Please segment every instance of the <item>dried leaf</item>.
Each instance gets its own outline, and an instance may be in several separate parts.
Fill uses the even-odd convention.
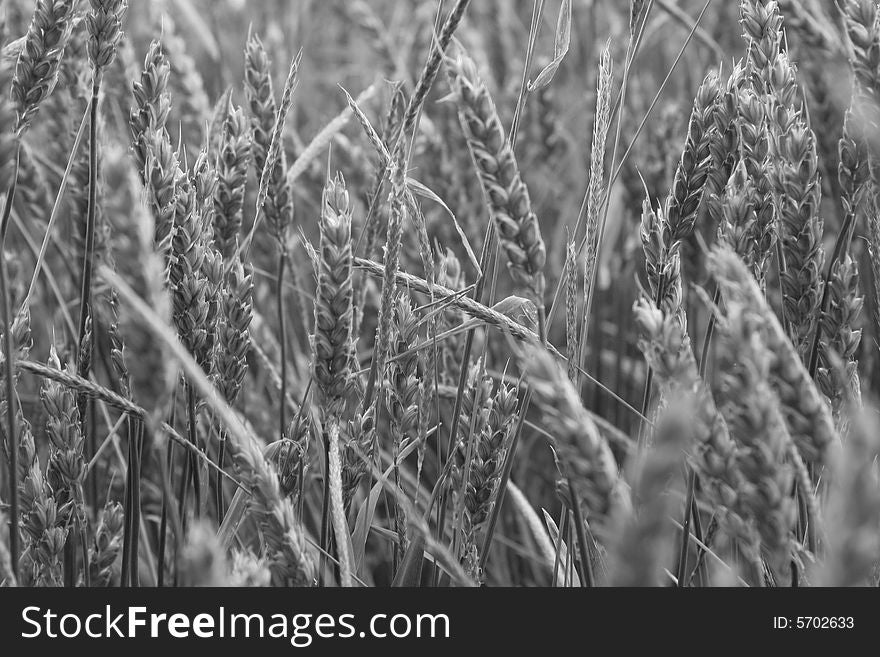
[[[563,0],[557,23],[556,34],[554,45],[554,58],[539,74],[535,80],[529,84],[529,91],[533,92],[546,86],[551,82],[563,59],[567,53],[570,47],[572,11],[571,0]]]

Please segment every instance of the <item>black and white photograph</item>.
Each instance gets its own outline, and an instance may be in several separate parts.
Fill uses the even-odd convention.
[[[626,610],[659,628],[669,650],[707,648],[698,628],[786,637],[851,636],[873,623],[855,590],[880,587],[880,12],[875,0],[0,0],[0,578],[3,634],[25,646],[82,640],[123,650],[163,639],[213,646],[345,649],[361,645],[497,645],[538,639],[551,650],[605,631]],[[614,634],[640,630],[633,619]]]

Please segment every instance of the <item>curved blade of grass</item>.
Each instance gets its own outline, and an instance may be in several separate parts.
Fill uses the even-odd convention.
[[[392,583],[392,587],[417,587],[420,582],[424,551],[425,540],[423,534],[417,534],[410,543],[400,565]]]
[[[552,567],[555,560],[556,551],[550,539],[544,530],[540,518],[529,502],[525,495],[512,481],[508,481],[507,488],[513,502],[516,508],[522,516],[530,530],[542,556],[547,566]]]
[[[568,51],[570,46],[572,13],[571,0],[563,0],[558,17],[554,47],[554,58],[539,74],[534,81],[529,83],[528,88],[530,93],[549,85]]]
[[[352,534],[354,570],[359,573],[364,561],[367,540],[381,492],[387,481],[393,469],[393,463],[376,479],[376,483],[371,488],[366,503],[361,506],[357,516]],[[402,447],[398,460],[404,460],[416,449],[417,443],[413,441]]]
[[[558,550],[554,548],[556,555],[554,562],[551,567],[556,569],[558,564],[562,564],[567,563],[569,556],[569,551],[565,542],[560,534],[559,529],[556,523],[546,510],[542,508],[542,511],[547,530],[554,544],[559,546]],[[575,571],[570,582],[571,587],[580,587],[580,579]]]

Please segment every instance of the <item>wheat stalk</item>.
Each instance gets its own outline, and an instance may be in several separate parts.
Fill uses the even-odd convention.
[[[113,585],[116,575],[116,561],[121,551],[123,523],[123,509],[121,505],[108,501],[101,512],[99,521],[95,531],[93,544],[89,559],[90,580],[92,585],[98,587],[107,587]]]
[[[738,110],[740,119],[741,161],[749,180],[746,184],[740,171],[739,192],[746,195],[741,201],[751,206],[753,225],[747,227],[742,224],[749,236],[737,251],[752,264],[755,276],[763,288],[770,257],[776,242],[776,219],[768,170],[769,166],[769,134],[768,108],[760,96],[750,89],[740,91],[738,98]]]
[[[229,430],[230,450],[241,477],[241,483],[251,491],[251,508],[262,530],[266,545],[266,551],[273,583],[284,584],[306,584],[311,582],[313,563],[305,548],[303,535],[297,523],[291,502],[282,495],[276,470],[265,458],[253,435],[246,429],[240,420],[223,401],[196,361],[171,330],[133,291],[127,284],[106,268],[99,271],[100,275],[118,290],[121,299],[127,304],[146,322],[150,329],[171,351],[203,398]]]
[[[213,229],[216,248],[226,259],[231,259],[238,245],[238,239],[243,217],[248,168],[250,163],[252,146],[249,126],[242,110],[234,106],[230,96],[222,111],[222,136],[220,141],[218,159],[218,182],[214,198],[214,214]]]
[[[546,250],[537,219],[532,209],[528,191],[521,177],[513,151],[506,139],[494,104],[471,59],[461,53],[458,59],[449,62],[451,82],[460,114],[461,123],[477,170],[500,244],[507,257],[508,268],[515,283],[526,292],[539,310],[540,334],[545,337],[543,298],[545,285],[543,269],[546,259]]]
[[[373,360],[364,398],[364,409],[372,404],[377,378],[380,382],[384,379],[386,360],[390,349],[392,321],[392,310],[400,267],[400,253],[404,222],[409,215],[405,199],[405,173],[403,169],[402,148],[397,148],[391,173],[391,190],[389,196],[389,217],[383,264],[383,273],[381,295],[378,313],[376,335]]]
[[[772,359],[769,365],[769,376],[780,401],[785,422],[804,460],[817,466],[825,462],[839,440],[827,405],[816,388],[794,347],[786,335],[775,315],[767,305],[755,280],[738,257],[728,247],[718,246],[711,251],[710,270],[728,302],[741,303],[757,315],[763,328],[762,333]]]
[[[249,329],[253,316],[253,277],[240,261],[235,261],[228,271],[222,291],[222,319],[218,327],[216,363],[217,384],[227,403],[233,403],[238,396],[247,372],[247,358],[251,345],[251,338]],[[225,429],[219,436],[220,443],[217,459],[219,469],[224,468],[227,436]],[[223,497],[220,474],[218,471],[216,482],[216,501],[219,519],[223,517]]]
[[[705,485],[705,492],[722,516],[726,529],[753,553],[756,539],[752,528],[737,510],[738,495],[742,487],[742,474],[736,461],[736,447],[708,389],[700,377],[687,335],[675,317],[664,314],[645,298],[635,303],[634,312],[640,335],[639,346],[656,375],[666,398],[692,404],[694,408],[694,421],[690,429],[694,444],[691,459],[694,469],[700,476]]]
[[[340,418],[351,383],[351,367],[354,360],[353,311],[352,251],[351,236],[352,213],[349,196],[342,177],[338,176],[326,183],[323,195],[322,210],[319,225],[321,235],[317,275],[317,287],[315,305],[315,329],[312,337],[313,361],[313,378],[321,396],[321,404],[328,418]]]
[[[814,135],[802,120],[797,120],[784,132],[774,135],[771,151],[774,161],[770,174],[776,209],[780,224],[780,240],[785,269],[781,275],[784,300],[783,309],[796,347],[805,357],[822,293],[821,269],[824,259],[822,240],[823,223],[818,214],[821,195],[818,177],[818,167]]]
[[[88,324],[93,321],[92,294],[92,281],[96,248],[99,160],[98,132],[100,89],[103,72],[115,56],[118,44],[122,37],[121,20],[126,7],[124,0],[91,0],[91,10],[86,19],[89,36],[87,51],[92,68],[92,91],[90,103],[89,151],[88,170],[88,194],[81,285],[78,339],[81,347],[85,345]],[[78,375],[87,379],[92,368],[90,344],[77,364]],[[85,399],[79,399],[80,412],[85,410]],[[86,431],[85,421],[82,426]]]
[[[134,100],[134,106],[129,113],[129,123],[132,134],[133,148],[139,172],[143,176],[148,161],[149,145],[148,138],[150,134],[163,130],[167,122],[171,107],[170,95],[168,91],[168,83],[171,67],[158,41],[152,41],[149,47],[140,78],[132,84],[132,93]]]
[[[737,462],[746,484],[740,492],[738,503],[755,519],[756,529],[762,543],[764,559],[778,582],[788,574],[792,548],[790,534],[796,515],[796,508],[790,493],[794,479],[791,467],[785,462],[787,446],[790,440],[784,426],[779,402],[771,388],[769,363],[771,359],[766,346],[755,325],[760,319],[743,306],[729,302],[724,317],[721,321],[722,333],[719,367],[723,373],[716,398],[731,434],[738,443]]]
[[[822,314],[820,321],[822,328],[821,335],[826,337],[821,340],[819,348],[819,368],[817,374],[817,381],[824,394],[830,399],[835,417],[840,418],[846,398],[860,399],[860,386],[856,356],[861,339],[861,330],[857,328],[864,299],[859,295],[859,273],[857,264],[847,253],[835,265],[827,282],[828,290],[827,308]],[[835,359],[842,360],[842,366],[836,366]]]
[[[432,42],[432,47],[427,61],[419,77],[404,113],[401,128],[401,136],[410,134],[415,124],[430,90],[439,72],[445,52],[449,45],[455,32],[462,20],[465,12],[471,0],[457,0],[455,4],[447,16],[439,33],[436,37],[436,42]]]
[[[83,479],[85,474],[84,437],[76,395],[70,390],[53,381],[49,380],[41,391],[41,399],[47,415],[46,428],[50,443],[49,457],[46,468],[46,479],[59,510],[63,510],[63,520],[77,528],[77,534],[85,532],[84,524],[86,520],[84,506]],[[74,544],[69,540],[66,546],[65,561],[65,583],[71,587],[74,582],[76,551]],[[61,370],[61,364],[53,347],[49,359],[50,368]]]
[[[393,315],[393,335],[391,345],[387,379],[386,402],[391,432],[393,471],[394,483],[401,491],[400,468],[400,457],[401,445],[405,439],[418,437],[421,420],[419,416],[421,405],[419,395],[422,388],[418,374],[419,352],[411,349],[417,343],[419,324],[407,294],[399,293],[395,301]],[[406,520],[402,506],[398,503],[395,507],[395,528],[398,534],[397,556],[400,561],[407,547]]]
[[[545,417],[549,429],[554,438],[553,445],[560,474],[571,482],[585,512],[599,524],[605,523],[616,513],[629,507],[629,494],[619,474],[618,467],[606,441],[582,405],[576,392],[564,372],[548,353],[533,348],[528,353],[529,384],[546,406]]]
[[[566,356],[569,362],[568,375],[573,382],[577,382],[577,371],[575,366],[579,349],[578,340],[578,309],[577,250],[573,239],[569,236],[566,243],[566,258],[563,270],[566,278]]]
[[[501,383],[493,397],[491,379],[483,378],[480,387],[474,387],[475,395],[478,388],[485,396],[482,400],[484,417],[473,426],[470,463],[467,469],[467,480],[463,487],[462,513],[464,541],[462,550],[467,572],[478,582],[482,579],[478,541],[480,534],[484,532],[497,499],[505,461],[516,429],[518,408],[517,388]],[[463,405],[463,414],[468,415],[475,411]],[[471,424],[466,421],[459,425],[463,426]]]
[[[585,299],[592,299],[592,290],[596,273],[597,255],[600,244],[599,225],[600,215],[605,192],[604,171],[607,136],[610,123],[610,116],[613,78],[612,73],[612,61],[609,41],[602,52],[600,58],[597,86],[596,105],[590,154],[590,174],[586,207],[586,232],[587,246],[584,269],[584,285]],[[585,313],[584,324],[588,320]]]
[[[43,102],[52,92],[56,84],[59,70],[65,47],[70,36],[75,3],[71,0],[38,0],[16,68],[12,84],[12,96],[16,104],[17,114],[16,130],[21,132],[27,129]]]
[[[717,74],[713,72],[707,75],[697,91],[689,119],[687,136],[680,160],[677,166],[671,192],[665,210],[668,227],[668,235],[664,239],[670,245],[688,238],[694,229],[697,218],[697,214],[709,174],[710,152],[709,146],[713,127],[713,119],[720,92],[720,85]]]

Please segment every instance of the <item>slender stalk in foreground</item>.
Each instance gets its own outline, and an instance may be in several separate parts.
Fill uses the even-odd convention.
[[[13,373],[13,343],[11,331],[9,289],[6,256],[0,252],[0,311],[2,311],[2,325],[4,368],[3,374],[6,393],[6,434],[9,452],[9,474],[10,534],[9,538],[11,567],[17,581],[19,576],[18,567],[20,552],[19,516],[18,439],[15,418],[16,398]]]
[[[77,340],[80,357],[77,366],[77,374],[86,380],[91,370],[92,346],[84,343],[93,341],[92,284],[95,254],[98,174],[98,130],[100,89],[103,71],[114,59],[118,43],[122,36],[120,20],[126,7],[125,0],[91,0],[92,12],[88,15],[87,24],[90,37],[87,48],[92,68],[92,90],[90,104],[88,183],[88,199],[80,299],[80,311]],[[80,394],[77,399],[83,431],[88,446],[89,454],[95,454],[94,426],[89,429],[86,410],[87,398]]]
[[[335,534],[340,565],[340,582],[343,587],[352,587],[352,561],[350,553],[350,543],[342,498],[341,465],[339,442],[339,426],[334,421],[329,430],[329,464],[330,498],[331,516]]]
[[[286,427],[285,398],[287,387],[287,339],[284,298],[284,280],[286,264],[286,257],[285,248],[283,244],[279,250],[278,267],[276,285],[276,298],[279,327],[280,362],[280,373],[281,383],[279,411],[279,437],[283,437]]]
[[[115,58],[117,46],[122,37],[121,20],[126,7],[126,0],[91,0],[92,10],[87,19],[89,38],[87,48],[92,70],[92,83],[90,105],[88,187],[88,203],[85,233],[85,244],[81,285],[78,345],[82,350],[82,341],[85,337],[87,323],[92,313],[91,298],[95,250],[97,206],[98,166],[98,129],[100,90],[104,70]],[[89,355],[78,363],[78,375],[87,379],[91,368],[91,348],[83,352]],[[83,398],[77,401],[82,415]]]

